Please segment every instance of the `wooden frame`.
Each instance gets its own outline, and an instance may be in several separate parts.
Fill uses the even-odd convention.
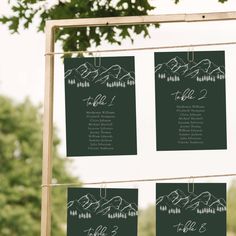
[[[158,15],[142,16],[120,17],[94,18],[73,19],[65,20],[55,20],[47,21],[45,31],[46,35],[45,72],[45,83],[44,106],[44,116],[43,139],[43,153],[42,176],[42,198],[41,221],[41,236],[51,236],[51,191],[52,169],[52,158],[53,136],[53,103],[54,81],[54,43],[55,45],[54,36],[54,32],[56,28],[75,27],[86,27],[105,26],[128,25],[153,24],[162,23],[170,23],[193,22],[218,21],[227,20],[236,20],[236,12],[222,12],[218,13],[212,13],[180,14]]]

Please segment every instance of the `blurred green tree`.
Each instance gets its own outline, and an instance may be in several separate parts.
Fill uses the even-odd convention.
[[[236,236],[236,180],[233,180],[228,191],[227,200],[227,228],[228,232],[230,232],[232,236]]]
[[[41,200],[41,179],[42,145],[42,116],[39,107],[34,106],[28,99],[21,103],[16,103],[6,97],[0,96],[0,236],[16,236],[23,235],[25,236],[40,235],[40,222]],[[53,192],[52,233],[56,236],[60,236],[65,235],[62,222],[66,222],[66,193],[65,189],[57,188]],[[54,144],[53,182],[68,182],[76,180],[68,174],[65,161],[60,158],[57,150],[59,143],[58,139],[55,135]]]
[[[156,220],[155,211],[155,207],[152,205],[151,205],[145,209],[141,210],[140,209],[139,220],[139,228],[138,226],[139,234],[141,236],[155,236],[156,234],[156,225],[155,218]]]
[[[11,11],[9,15],[0,16],[0,22],[8,25],[9,29],[12,33],[17,33],[22,28],[27,29],[32,24],[36,26],[39,31],[44,31],[46,20],[59,19],[91,18],[100,17],[134,16],[146,15],[154,9],[149,0],[59,0],[55,1],[41,0],[8,0]],[[134,34],[143,34],[146,38],[149,34],[147,25],[136,25],[134,26],[100,27],[82,28],[68,28],[57,30],[56,35],[56,39],[62,42],[64,51],[75,51],[77,50],[84,51],[91,46],[99,46],[102,41],[114,44],[121,44],[122,39],[130,39],[133,41]],[[228,0],[217,0],[222,3]],[[180,0],[173,0],[177,4]]]

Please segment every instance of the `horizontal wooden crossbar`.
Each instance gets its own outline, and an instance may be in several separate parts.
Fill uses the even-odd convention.
[[[167,14],[159,15],[137,16],[115,17],[89,18],[72,19],[54,20],[50,20],[46,22],[47,27],[52,27],[56,28],[63,27],[63,28],[68,27],[84,27],[107,26],[133,25],[146,24],[170,23],[191,22],[196,22],[215,21],[232,20],[236,20],[236,11],[231,12],[227,12],[207,13],[180,14]]]

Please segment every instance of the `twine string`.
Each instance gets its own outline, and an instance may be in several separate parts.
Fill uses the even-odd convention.
[[[170,177],[153,178],[141,179],[136,179],[118,180],[114,180],[103,182],[105,181],[101,181],[95,182],[97,181],[92,182],[72,183],[59,183],[43,184],[42,187],[68,187],[86,185],[95,185],[114,184],[132,183],[136,183],[155,182],[167,181],[178,180],[182,180],[197,179],[210,178],[214,178],[231,177],[236,176],[236,173],[231,173],[233,174],[224,174],[206,175],[190,176]]]
[[[57,52],[46,52],[45,55],[46,56],[65,55],[74,54],[98,54],[102,53],[121,52],[136,51],[155,50],[168,49],[187,48],[201,47],[212,46],[234,45],[236,44],[236,42],[221,42],[217,43],[213,43],[197,44],[176,45],[165,46],[147,47],[128,48],[113,49],[101,50],[95,50],[79,51],[75,51]]]

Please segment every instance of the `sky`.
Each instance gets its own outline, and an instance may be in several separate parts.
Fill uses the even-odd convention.
[[[226,89],[227,111],[227,128],[228,150],[196,151],[156,152],[155,147],[156,136],[155,131],[155,104],[153,51],[149,51],[121,53],[107,53],[101,56],[113,56],[128,55],[135,56],[136,76],[136,95],[138,156],[108,157],[93,157],[69,158],[73,160],[70,168],[71,172],[85,182],[134,179],[138,179],[219,174],[236,172],[236,147],[235,143],[236,137],[236,123],[235,92],[236,84],[235,77],[236,45],[231,46],[218,46],[165,50],[160,51],[207,50],[225,50],[226,56]],[[44,69],[45,37],[43,33],[37,33],[34,27],[27,31],[23,31],[19,34],[11,35],[5,26],[0,25],[0,50],[1,54],[0,61],[0,93],[21,101],[27,96],[36,104],[43,103],[44,91]],[[122,43],[122,48],[143,47],[213,43],[235,41],[236,29],[236,21],[220,21],[216,22],[192,23],[180,23],[162,24],[159,29],[150,29],[151,38],[135,37],[134,46],[127,40]],[[230,0],[224,4],[219,3],[215,0],[204,0],[199,1],[193,0],[182,0],[177,6],[170,0],[153,0],[150,2],[158,8],[151,14],[197,13],[231,11],[236,9],[236,0]],[[54,120],[58,128],[59,135],[62,141],[60,152],[65,158],[65,115],[63,69],[63,63],[59,56],[55,56]],[[140,184],[142,183],[115,185],[109,184],[106,187],[114,187],[139,188],[139,203],[142,208],[155,203],[155,182]],[[229,182],[232,178],[199,179],[194,182]],[[0,1],[0,13],[8,13],[8,8],[6,2]],[[104,44],[99,49],[117,48],[118,47]],[[55,50],[62,51],[58,45]],[[146,83],[147,79],[151,82]]]

